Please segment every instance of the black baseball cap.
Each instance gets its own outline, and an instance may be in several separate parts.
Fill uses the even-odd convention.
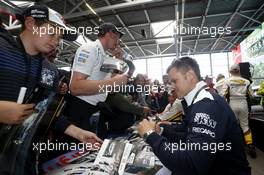
[[[120,38],[126,33],[121,32],[114,24],[110,23],[102,23],[104,24],[100,25],[98,30],[99,30],[98,36],[101,36],[107,33],[108,32],[119,33],[120,37],[118,38]]]
[[[23,22],[24,22],[26,18],[30,16],[36,19],[41,19],[49,21],[52,24],[56,26],[61,27],[64,31],[63,35],[63,39],[70,41],[74,41],[76,40],[78,36],[77,32],[72,29],[66,25],[62,15],[55,11],[43,5],[34,5],[27,7],[23,12],[18,18]]]

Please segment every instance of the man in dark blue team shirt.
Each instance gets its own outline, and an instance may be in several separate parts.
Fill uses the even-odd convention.
[[[182,57],[174,61],[169,67],[167,71],[178,97],[184,100],[182,101],[185,117],[182,124],[175,124],[159,127],[156,123],[145,119],[138,126],[139,133],[152,148],[154,152],[160,160],[173,174],[180,175],[218,175],[222,174],[229,175],[247,175],[251,174],[247,159],[245,154],[242,135],[234,114],[226,102],[219,96],[211,93],[205,90],[206,84],[201,79],[199,67],[196,61],[189,57]]]

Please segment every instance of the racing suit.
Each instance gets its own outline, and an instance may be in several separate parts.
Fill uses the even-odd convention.
[[[239,76],[231,76],[230,78],[226,79],[225,84],[224,82],[223,89],[224,95],[226,98],[235,114],[238,121],[239,122],[244,134],[245,141],[247,145],[252,144],[252,135],[249,128],[248,118],[249,110],[248,112],[248,107],[247,96],[251,96],[252,92],[251,86],[249,81]]]

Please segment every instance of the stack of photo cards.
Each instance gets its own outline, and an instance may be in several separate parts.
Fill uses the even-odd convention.
[[[121,141],[105,139],[98,154],[94,163],[95,166],[99,166],[102,170],[110,175],[114,175],[118,174],[119,175],[123,175],[128,159],[132,149],[132,144],[129,143],[125,141]]]

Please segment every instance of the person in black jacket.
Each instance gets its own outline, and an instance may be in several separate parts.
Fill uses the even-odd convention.
[[[111,137],[120,136],[126,134],[128,128],[132,126],[134,124],[135,120],[135,115],[138,116],[143,117],[150,112],[150,108],[148,107],[137,105],[130,102],[123,92],[116,92],[108,94],[105,104],[108,108],[102,108],[100,112],[103,117],[104,115],[104,119],[108,121],[108,126],[107,137]],[[128,57],[124,52],[120,46],[117,46],[115,50],[111,53],[113,57],[124,61],[127,62],[129,61],[127,58]],[[130,74],[131,77],[134,72],[134,65],[132,61],[130,59],[129,76]]]
[[[61,15],[45,6],[41,5],[32,5],[24,10],[22,14],[18,16],[20,21],[22,22],[22,31],[19,37],[15,38],[4,29],[0,29],[0,174],[36,174],[35,162],[31,161],[29,166],[23,163],[27,163],[32,154],[23,154],[23,156],[18,156],[17,150],[23,150],[27,153],[34,151],[31,149],[26,149],[33,145],[30,143],[32,139],[24,140],[25,144],[28,140],[29,146],[25,148],[23,147],[15,146],[13,128],[17,129],[16,126],[6,125],[4,124],[21,124],[33,113],[34,104],[16,104],[19,93],[21,87],[26,87],[27,89],[23,103],[26,103],[36,89],[39,89],[39,82],[41,78],[42,65],[44,58],[42,54],[48,53],[58,46],[60,39],[62,38],[70,40],[75,40],[73,36],[68,32],[62,33],[62,30],[66,30],[66,25],[65,25]],[[68,130],[64,132],[71,136],[75,135],[82,140],[86,140],[101,141],[96,135],[87,131],[81,130],[81,134],[73,125],[69,125]],[[35,133],[31,132],[30,137],[36,136]],[[22,163],[24,165],[18,165]]]
[[[185,117],[182,124],[176,125],[168,125],[163,127],[155,126],[153,121],[144,120],[140,123],[138,129],[139,133],[152,148],[154,152],[161,161],[173,174],[182,175],[218,175],[222,174],[229,175],[247,175],[251,174],[251,170],[248,164],[245,153],[242,134],[238,125],[234,114],[228,104],[219,95],[211,93],[205,90],[206,84],[201,79],[199,67],[196,61],[189,57],[182,57],[174,61],[169,67],[167,71],[172,82],[175,88],[177,95],[182,101]]]

